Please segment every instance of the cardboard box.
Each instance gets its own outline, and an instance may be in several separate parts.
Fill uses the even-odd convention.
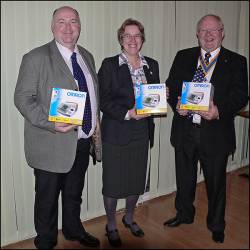
[[[189,110],[193,110],[208,111],[209,107],[209,102],[213,97],[213,86],[211,83],[201,82],[202,83],[196,82],[184,82],[183,81],[181,98],[180,109]]]
[[[51,121],[56,122],[60,122],[79,125],[82,125],[86,98],[86,92],[83,92],[65,89],[57,88],[53,88],[52,91],[50,107],[48,120]]]
[[[135,94],[136,110],[137,114],[166,114],[167,112],[166,88],[166,87],[165,83],[160,83],[158,84],[136,84],[135,89]]]

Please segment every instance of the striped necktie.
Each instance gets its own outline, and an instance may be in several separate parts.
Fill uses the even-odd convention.
[[[201,64],[200,64],[196,71],[192,80],[192,82],[202,82],[206,81],[205,73]],[[205,56],[204,61],[206,66],[209,65],[209,59],[211,56],[211,54],[210,53],[206,53]],[[192,112],[188,112],[188,116],[186,117],[190,118],[188,119],[193,118],[194,113]],[[196,114],[197,119],[200,119],[200,115]]]
[[[196,71],[194,76],[192,82],[204,82],[206,80],[205,75],[205,73],[203,69],[201,64],[200,64]],[[207,66],[209,63],[209,59],[211,56],[211,54],[210,53],[206,53],[205,56],[205,57],[204,61]]]
[[[87,93],[86,98],[84,113],[83,118],[83,124],[82,129],[85,134],[88,135],[91,129],[92,125],[92,116],[90,100],[87,84],[85,76],[79,64],[77,63],[76,54],[74,51],[71,57],[73,71],[73,75],[76,80],[78,81],[79,91],[82,91]]]

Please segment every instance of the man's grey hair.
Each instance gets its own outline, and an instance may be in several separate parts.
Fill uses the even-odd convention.
[[[70,9],[74,11],[79,21],[79,23],[81,23],[79,14],[77,10],[69,6],[63,6],[58,8],[53,11],[52,20],[52,25],[53,23],[56,12],[64,8],[66,8]]]
[[[221,27],[219,27],[223,30],[224,29],[224,25],[221,18],[219,16],[212,14],[208,14],[204,16],[198,21],[196,29],[197,32],[199,32],[201,23],[202,23],[204,19],[208,17],[212,17],[216,19],[219,23]]]

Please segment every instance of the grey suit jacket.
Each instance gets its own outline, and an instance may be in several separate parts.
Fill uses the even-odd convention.
[[[24,139],[25,154],[27,162],[31,167],[57,173],[67,173],[71,168],[75,158],[78,137],[76,129],[66,133],[55,132],[55,122],[49,122],[48,117],[52,88],[55,87],[76,90],[77,86],[70,70],[66,64],[58,49],[54,40],[49,43],[34,49],[23,56],[14,95],[14,101],[17,108],[25,118]],[[99,95],[98,91],[97,78],[93,56],[84,48],[77,46],[87,66],[92,77],[97,99],[97,119],[99,119]]]

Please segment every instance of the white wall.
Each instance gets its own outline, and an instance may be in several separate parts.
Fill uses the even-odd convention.
[[[196,21],[205,14],[212,13],[220,15],[224,21],[226,32],[226,37],[224,41],[224,46],[248,57],[249,49],[249,1],[28,1],[1,1],[1,117],[1,246],[17,241],[34,236],[33,214],[34,192],[34,179],[32,169],[28,167],[24,157],[23,136],[23,118],[14,106],[13,95],[22,56],[30,50],[51,40],[52,36],[50,29],[51,16],[55,8],[65,5],[70,5],[78,10],[82,21],[82,33],[78,42],[92,52],[96,61],[96,67],[98,71],[103,58],[120,53],[120,47],[116,38],[117,29],[126,18],[131,17],[137,19],[144,24],[146,35],[146,40],[142,53],[159,61],[161,82],[165,81],[177,50],[188,47],[194,47],[197,43],[195,35]],[[152,162],[151,167],[151,186],[146,198],[152,198],[175,191],[174,152],[169,140],[173,113],[170,109],[167,118],[156,118],[156,127],[155,146],[151,153]],[[82,218],[84,220],[104,214],[101,191],[102,185],[102,174],[101,163],[96,166],[90,165],[86,179],[86,185],[83,193]],[[246,136],[248,125],[248,120],[241,118],[236,118],[237,148],[234,159],[228,162],[228,171],[247,164],[249,160],[246,150],[247,143]]]

